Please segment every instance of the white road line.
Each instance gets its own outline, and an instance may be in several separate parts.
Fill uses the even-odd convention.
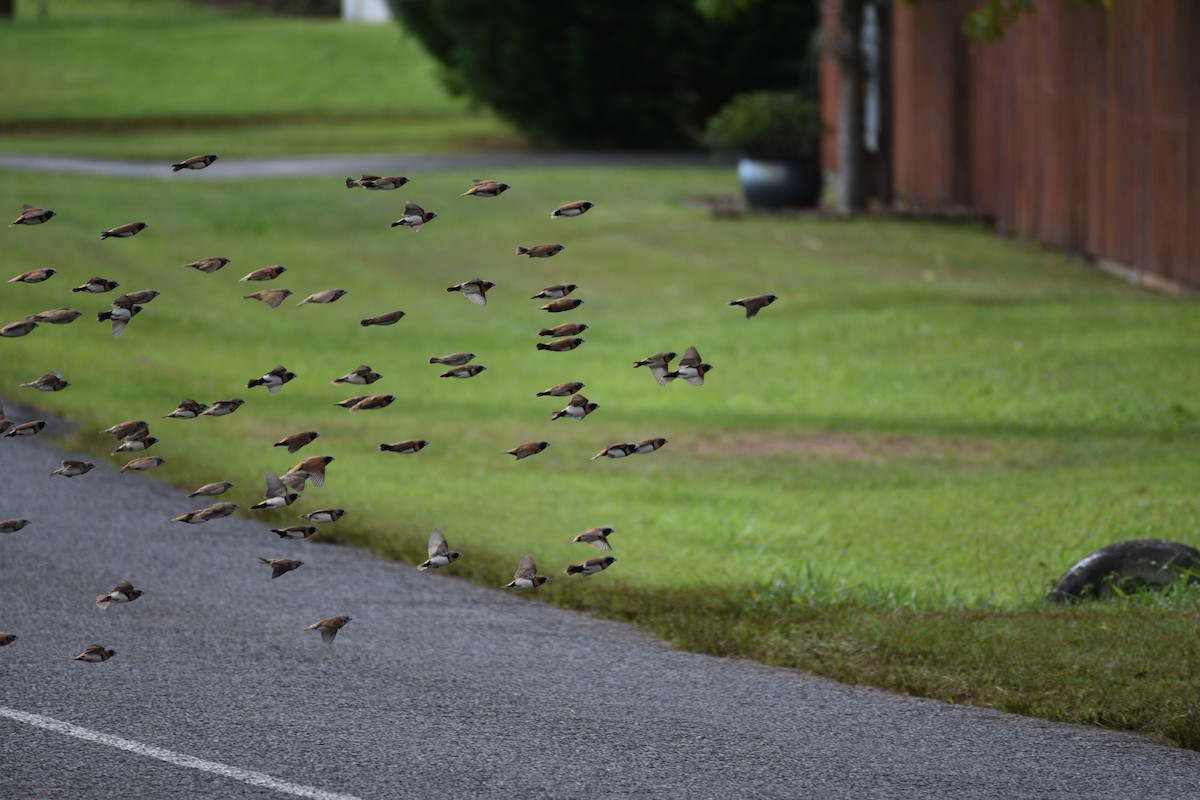
[[[195,769],[233,779],[248,784],[312,800],[360,800],[357,796],[326,791],[277,779],[265,774],[220,763],[197,758],[159,747],[92,730],[44,716],[0,706],[0,716],[87,741],[106,745],[176,765]]]

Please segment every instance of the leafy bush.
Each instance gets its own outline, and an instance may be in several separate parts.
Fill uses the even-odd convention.
[[[818,110],[815,103],[794,92],[762,91],[738,95],[708,121],[703,138],[704,145],[716,152],[767,160],[793,161],[813,158],[816,154],[821,126]]]
[[[695,0],[608,0],[590,3],[548,3],[535,0],[390,0],[402,22],[446,68],[447,80],[510,120],[530,135],[570,146],[675,147],[697,143],[705,120],[735,94],[752,89],[792,89],[813,84],[815,71],[807,55],[817,18],[815,2],[756,2],[730,19],[705,17],[696,9]]]

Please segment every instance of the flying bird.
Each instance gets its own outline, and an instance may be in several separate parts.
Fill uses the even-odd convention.
[[[346,186],[348,189],[358,187],[371,190],[390,190],[397,189],[411,181],[406,177],[400,176],[376,176],[362,175],[360,179],[356,180],[351,178],[346,178]]]
[[[30,388],[46,392],[56,392],[66,388],[71,384],[63,378],[61,374],[57,372],[49,372],[34,380],[19,384],[20,388]]]
[[[205,403],[199,402],[189,398],[183,398],[177,408],[163,418],[193,419],[204,413],[210,406]]]
[[[26,519],[15,518],[11,519],[0,520],[0,533],[14,533],[24,528],[30,521]]]
[[[132,602],[140,597],[145,593],[141,590],[135,589],[130,581],[123,579],[111,592],[98,596],[95,602],[97,606],[100,610],[106,610],[111,603],[125,603]]]
[[[172,520],[191,524],[200,524],[232,515],[240,507],[237,503],[221,501],[200,509],[188,512]]]
[[[549,446],[549,442],[543,441],[532,441],[520,445],[512,449],[505,451],[508,454],[514,455],[517,461],[539,453]]]
[[[219,158],[214,154],[205,154],[191,157],[177,163],[172,164],[172,171],[177,172],[185,169],[192,170],[197,170],[205,168],[209,166]]]
[[[385,408],[396,400],[396,396],[391,394],[381,395],[373,395],[364,397],[349,407],[349,411],[353,413],[364,410],[373,410]]]
[[[410,201],[405,201],[403,216],[391,224],[389,227],[406,226],[415,232],[419,231],[425,224],[438,216],[435,212],[425,212],[421,207]]]
[[[538,576],[532,555],[526,555],[522,559],[514,575],[514,579],[503,588],[522,589],[520,590],[534,589],[543,584],[549,579],[545,576]]]
[[[660,352],[633,363],[635,368],[643,366],[649,367],[651,374],[660,385],[666,385],[669,381],[665,380],[665,376],[670,369],[670,363],[676,356],[676,352]]]
[[[25,320],[4,325],[0,330],[0,337],[11,338],[21,337],[27,335],[39,326],[37,322],[30,320]]]
[[[3,434],[3,438],[14,438],[35,435],[43,430],[46,425],[45,421],[37,420],[39,421],[32,421],[12,426]]]
[[[147,435],[148,432],[142,432],[126,438],[110,455],[114,456],[124,453],[140,452],[150,448],[160,440]]]
[[[577,337],[560,339],[548,343],[540,342],[535,346],[539,350],[545,350],[557,352],[561,352],[570,351],[577,348],[587,340]]]
[[[613,528],[606,527],[602,528],[599,527],[590,529],[579,534],[572,539],[570,543],[584,543],[598,550],[607,551],[611,551],[612,549],[607,537],[614,532]]]
[[[450,293],[455,292],[461,292],[468,300],[477,305],[482,306],[487,305],[486,292],[496,285],[493,281],[485,281],[477,278],[447,287],[446,292]]]
[[[320,632],[323,644],[328,646],[332,644],[339,630],[347,624],[352,618],[348,616],[334,616],[319,621],[307,627],[306,630],[316,630]]]
[[[271,472],[266,472],[266,488],[263,500],[251,506],[250,510],[276,509],[288,506],[295,502],[300,496],[297,492],[288,492],[279,477]]]
[[[274,280],[287,270],[287,267],[283,265],[273,265],[260,268],[251,272],[239,279],[239,282],[258,282]]]
[[[123,295],[114,300],[111,310],[98,312],[97,320],[100,324],[110,320],[113,337],[118,338],[122,335],[131,319],[143,310],[143,306],[135,304],[127,295]]]
[[[259,557],[259,560],[263,563],[269,565],[272,569],[271,579],[274,579],[282,575],[299,568],[304,562],[297,560],[282,558],[271,559]]]
[[[298,306],[310,303],[317,304],[326,304],[335,302],[348,292],[347,290],[336,288],[314,293],[300,301],[297,305]]]
[[[224,493],[234,486],[229,482],[215,482],[206,484],[200,487],[186,496],[190,499],[199,496],[216,496]]]
[[[429,536],[427,548],[428,554],[428,559],[417,567],[418,571],[426,571],[446,566],[461,557],[461,553],[457,551],[450,551],[445,536],[439,528],[435,528]]]
[[[139,290],[118,296],[113,302],[114,305],[126,306],[135,305],[145,305],[149,303],[162,293],[156,290]]]
[[[475,353],[463,352],[437,357],[433,357],[429,358],[429,364],[439,364],[449,366],[461,366],[469,362],[475,357]]]
[[[600,452],[593,456],[591,460],[595,460],[602,457],[615,458],[621,458],[629,456],[636,452],[637,445],[633,443],[615,443],[603,449]]]
[[[555,299],[567,296],[579,286],[570,282],[570,284],[557,284],[546,287],[537,294],[530,297],[530,299]]]
[[[306,472],[313,485],[319,488],[324,485],[327,465],[336,459],[331,456],[312,456],[303,460],[290,469],[289,473]]]
[[[498,196],[510,188],[510,185],[492,180],[475,180],[474,185],[460,196],[472,196],[488,198]]]
[[[607,556],[589,559],[581,564],[570,565],[565,569],[568,575],[575,574],[579,574],[585,577],[602,571],[615,562],[616,558],[612,556]]]
[[[120,468],[119,472],[134,471],[145,471],[150,470],[162,465],[166,460],[160,457],[139,457],[128,462]]]
[[[368,385],[374,383],[382,377],[380,373],[373,371],[371,367],[367,365],[360,365],[349,373],[341,377],[333,379],[331,383],[335,385],[341,384],[362,385]]]
[[[109,238],[128,238],[133,236],[145,229],[148,225],[143,222],[131,222],[110,229],[100,233],[101,240]]]
[[[92,643],[86,645],[84,651],[72,659],[89,663],[96,663],[105,661],[111,658],[115,654],[115,650],[103,647],[103,645]]]
[[[361,327],[380,326],[389,326],[396,323],[406,316],[406,312],[398,310],[360,320]]]
[[[318,527],[310,525],[294,525],[283,528],[272,528],[271,531],[275,533],[282,539],[292,540],[305,539],[313,535],[318,532]]]
[[[343,408],[350,409],[358,403],[367,398],[367,396],[354,396],[333,404]]]
[[[565,248],[566,245],[556,244],[541,244],[530,247],[518,246],[515,253],[517,256],[525,255],[531,258],[547,258],[555,256]]]
[[[93,463],[74,460],[63,460],[62,466],[50,472],[50,476],[60,475],[67,478],[79,476],[85,474],[95,467]]]
[[[589,402],[587,398],[580,394],[575,394],[563,409],[555,413],[551,418],[552,421],[564,417],[572,419],[582,419],[586,416],[594,411],[598,408],[598,404],[593,402]]]
[[[213,274],[229,263],[230,259],[222,257],[209,257],[189,263],[183,266],[196,269],[207,274]]]
[[[44,209],[34,205],[27,204],[23,204],[21,213],[14,222],[10,223],[9,227],[20,225],[37,225],[45,223],[50,219],[56,216],[56,212]]]
[[[19,638],[16,634],[8,633],[0,631],[0,647],[9,645],[10,644]]]
[[[573,395],[586,386],[583,382],[575,381],[573,382],[565,382],[549,388],[536,394],[537,397],[548,396],[553,396],[557,397]]]
[[[563,297],[552,301],[539,308],[550,313],[560,313],[572,310],[583,304],[584,300],[577,298]]]
[[[289,454],[293,454],[314,441],[321,435],[315,431],[305,431],[291,434],[274,443],[273,447],[286,447]]]
[[[68,324],[72,322],[84,313],[81,311],[64,307],[52,309],[38,313],[29,317],[32,321],[57,325]]]
[[[546,336],[557,337],[574,336],[588,329],[589,325],[581,323],[565,323],[549,328],[542,328],[539,333],[539,336]]]
[[[634,454],[641,454],[657,451],[667,444],[668,440],[664,438],[651,438],[643,441],[635,445]]]
[[[217,401],[199,414],[199,416],[211,416],[215,417],[228,415],[234,413],[246,402],[240,398],[234,398],[235,399]]]
[[[381,452],[393,452],[401,454],[413,454],[425,448],[428,444],[427,440],[410,439],[390,444],[382,443],[378,446]]]
[[[763,294],[730,301],[727,305],[732,306],[740,306],[744,308],[746,319],[754,318],[759,311],[777,300],[777,296],[773,294]]]
[[[83,284],[72,289],[72,292],[85,292],[95,294],[105,293],[113,290],[120,285],[118,282],[98,276],[91,278]]]
[[[259,386],[265,386],[272,395],[279,392],[283,385],[289,382],[295,378],[296,374],[288,370],[282,365],[278,365],[257,379],[252,379],[247,382],[247,388],[253,388]]]
[[[146,421],[142,420],[129,420],[104,429],[101,433],[114,435],[119,439],[123,439],[142,431],[148,431],[148,425]]]
[[[266,304],[272,309],[277,308],[285,299],[293,294],[291,290],[284,288],[276,288],[274,289],[262,290],[254,292],[244,296],[243,299],[253,299],[258,300]]]
[[[595,206],[594,202],[586,201],[576,201],[560,206],[551,213],[551,218],[568,217],[574,217],[582,215]]]
[[[679,363],[677,370],[665,373],[662,378],[666,382],[671,382],[677,378],[681,378],[693,386],[703,386],[705,374],[712,369],[712,365],[703,362],[698,352],[694,346],[690,346],[685,352]]]
[[[57,270],[52,268],[41,268],[24,272],[8,280],[9,283],[19,282],[29,284],[35,284],[44,282],[48,280],[57,273]]]
[[[441,374],[439,377],[464,379],[474,377],[486,369],[485,365],[475,364],[468,364],[459,367],[455,367]]]
[[[347,513],[345,509],[321,509],[298,517],[312,522],[322,524],[335,522]]]

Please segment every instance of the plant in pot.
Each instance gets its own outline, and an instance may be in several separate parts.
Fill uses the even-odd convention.
[[[707,121],[702,143],[716,153],[739,156],[738,177],[747,204],[750,208],[766,210],[794,207],[811,207],[817,205],[821,190],[821,174],[818,152],[821,124],[815,102],[795,92],[759,91],[738,95]]]

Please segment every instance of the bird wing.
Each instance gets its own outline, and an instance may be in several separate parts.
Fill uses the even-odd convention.
[[[679,363],[680,367],[698,367],[701,362],[701,358],[697,350],[694,346],[689,346],[685,352]]]
[[[443,533],[436,527],[430,535],[428,541],[428,552],[429,558],[433,558],[437,556],[446,556],[448,553],[448,545]]]
[[[522,559],[514,575],[514,580],[520,580],[525,579],[532,580],[536,575],[536,568],[532,555],[525,555]]]
[[[423,217],[425,213],[421,207],[410,201],[406,201],[405,203],[403,216],[407,218],[411,216]]]
[[[282,497],[286,496],[286,490],[280,478],[272,472],[266,472],[266,487],[265,498]]]

